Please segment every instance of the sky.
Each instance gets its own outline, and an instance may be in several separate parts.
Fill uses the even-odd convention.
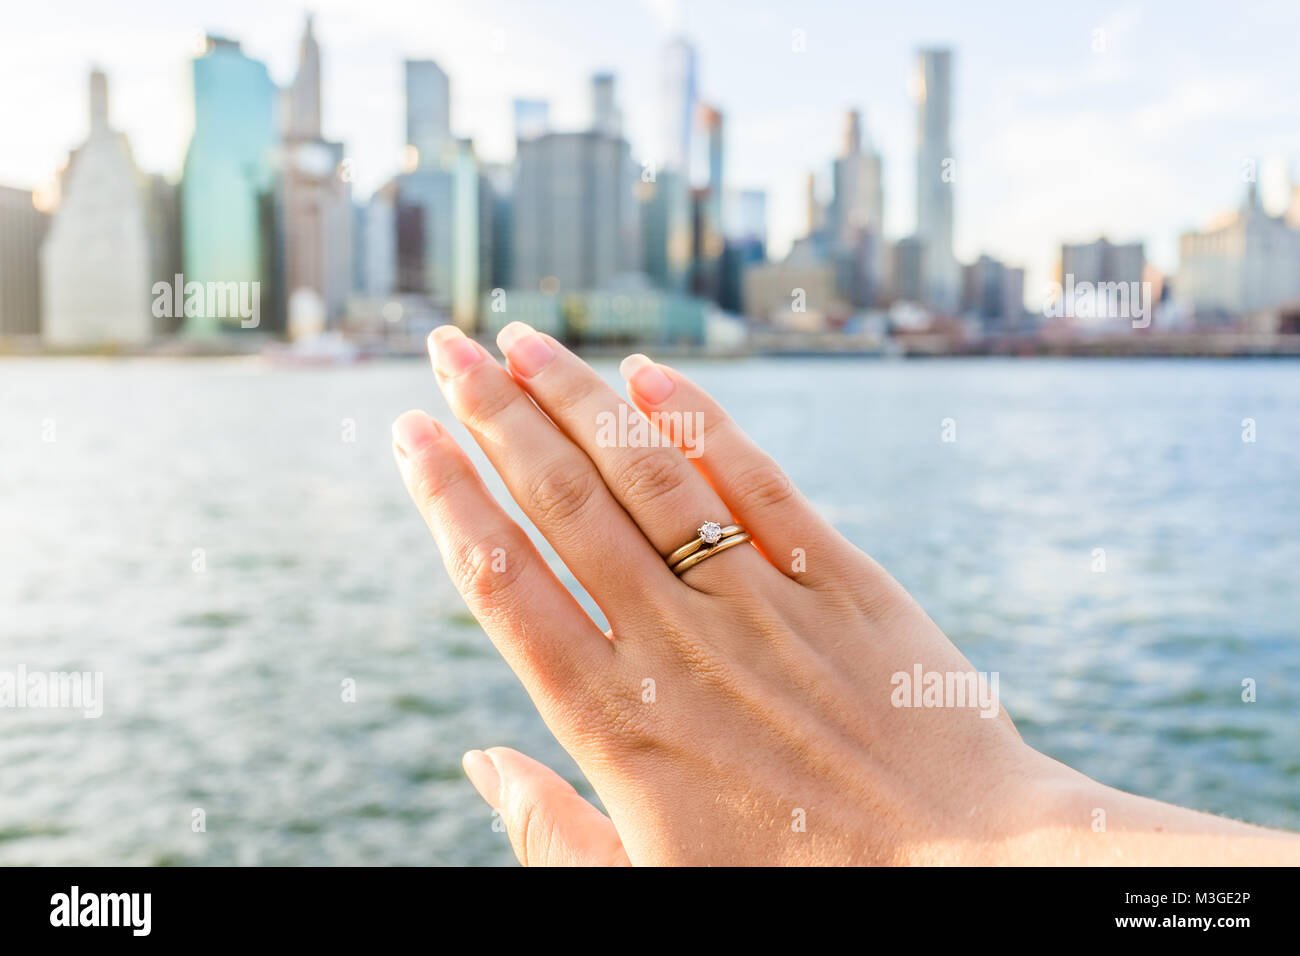
[[[292,80],[305,13],[313,11],[322,52],[324,133],[345,143],[361,198],[398,171],[403,138],[402,59],[436,58],[452,78],[452,126],[487,160],[508,160],[513,152],[511,101],[517,97],[550,99],[553,128],[582,128],[589,120],[588,82],[593,71],[613,71],[634,157],[653,160],[661,127],[660,54],[667,37],[681,30],[697,47],[699,93],[725,115],[725,180],[729,186],[768,190],[770,250],[779,255],[802,233],[804,176],[813,171],[824,199],[848,108],[861,109],[867,136],[884,159],[886,236],[904,236],[914,227],[916,119],[908,85],[917,48],[943,45],[954,50],[955,244],[963,262],[985,253],[1027,269],[1027,302],[1041,302],[1063,241],[1144,241],[1151,262],[1166,272],[1177,269],[1177,237],[1241,202],[1247,164],[1255,161],[1266,201],[1281,202],[1287,164],[1300,175],[1300,4],[1294,0],[1224,3],[1174,2],[890,2],[723,0],[318,0],[310,5],[284,0],[119,0],[48,0],[26,4],[5,0],[0,37],[0,184],[32,188],[47,182],[87,131],[87,73],[95,65],[109,74],[112,124],[127,133],[140,166],[178,178],[192,124],[189,61],[206,31],[239,39],[282,86]]]

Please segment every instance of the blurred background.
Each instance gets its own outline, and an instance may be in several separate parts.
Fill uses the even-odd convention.
[[[582,781],[453,591],[390,463],[388,423],[409,406],[447,415],[422,358],[426,333],[448,321],[485,340],[517,318],[570,342],[614,381],[617,358],[636,349],[673,361],[719,396],[847,534],[894,573],[980,669],[1000,671],[1003,701],[1030,743],[1112,785],[1257,822],[1300,828],[1296,567],[1300,567],[1300,93],[1292,60],[1300,13],[1294,4],[1085,3],[1059,10],[1012,2],[991,13],[948,2],[875,9],[831,3],[511,2],[126,3],[113,8],[70,0],[7,10],[0,72],[0,670],[102,672],[104,716],[0,705],[0,863],[501,863],[512,854],[458,767],[466,748],[514,745]]]

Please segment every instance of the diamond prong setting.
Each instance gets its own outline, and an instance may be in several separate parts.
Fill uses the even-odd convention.
[[[710,546],[717,544],[722,539],[722,528],[719,523],[712,521],[706,521],[699,527],[698,532],[705,545]]]

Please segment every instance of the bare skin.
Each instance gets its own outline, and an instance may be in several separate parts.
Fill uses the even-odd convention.
[[[923,671],[971,675],[973,667],[898,583],[815,512],[783,473],[703,390],[676,371],[637,355],[622,364],[632,402],[644,413],[699,413],[704,428],[687,451],[664,443],[603,441],[600,425],[625,402],[587,365],[552,338],[514,322],[498,337],[508,368],[450,326],[429,338],[435,374],[454,414],[468,428],[519,504],[603,612],[611,627],[604,633],[555,576],[522,529],[500,508],[451,436],[423,412],[407,412],[394,423],[395,452],[402,475],[462,596],[609,811],[606,817],[550,769],[507,747],[467,753],[464,768],[484,800],[500,810],[517,856],[524,864],[1300,864],[1300,837],[1171,806],[1104,786],[1028,747],[1000,706],[900,706],[896,675]],[[710,557],[678,578],[663,561],[707,519],[743,524],[754,540]]]

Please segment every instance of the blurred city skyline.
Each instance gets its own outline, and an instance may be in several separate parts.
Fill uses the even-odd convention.
[[[451,77],[452,129],[491,162],[514,155],[513,100],[548,99],[553,128],[582,129],[589,123],[590,74],[612,71],[634,159],[658,158],[661,49],[674,32],[683,32],[697,48],[700,97],[722,109],[727,121],[726,182],[768,191],[769,254],[778,257],[806,230],[805,176],[814,172],[824,201],[847,108],[862,110],[864,137],[883,155],[885,236],[904,237],[915,227],[915,108],[907,90],[917,47],[940,44],[954,50],[955,252],[967,262],[985,252],[1026,266],[1026,300],[1040,302],[1062,243],[1097,237],[1144,242],[1150,262],[1165,272],[1178,268],[1178,235],[1241,203],[1244,161],[1261,160],[1260,189],[1265,205],[1279,212],[1287,162],[1300,156],[1300,93],[1290,49],[1300,23],[1300,8],[1288,3],[1251,3],[1249,20],[1206,6],[1152,3],[1047,10],[1013,3],[993,14],[951,3],[867,11],[828,3],[735,5],[644,0],[551,7],[487,0],[472,5],[375,2],[360,8],[332,0],[310,4],[228,2],[221,10],[144,0],[112,10],[74,1],[9,10],[0,49],[1,182],[35,189],[52,178],[88,125],[84,75],[94,65],[109,73],[113,125],[128,135],[139,166],[178,179],[193,123],[189,68],[205,32],[232,36],[283,85],[292,79],[304,13],[313,11],[322,51],[322,123],[325,136],[344,142],[357,197],[366,197],[398,171],[404,141],[403,59],[435,58]],[[42,96],[22,96],[36,82]]]

